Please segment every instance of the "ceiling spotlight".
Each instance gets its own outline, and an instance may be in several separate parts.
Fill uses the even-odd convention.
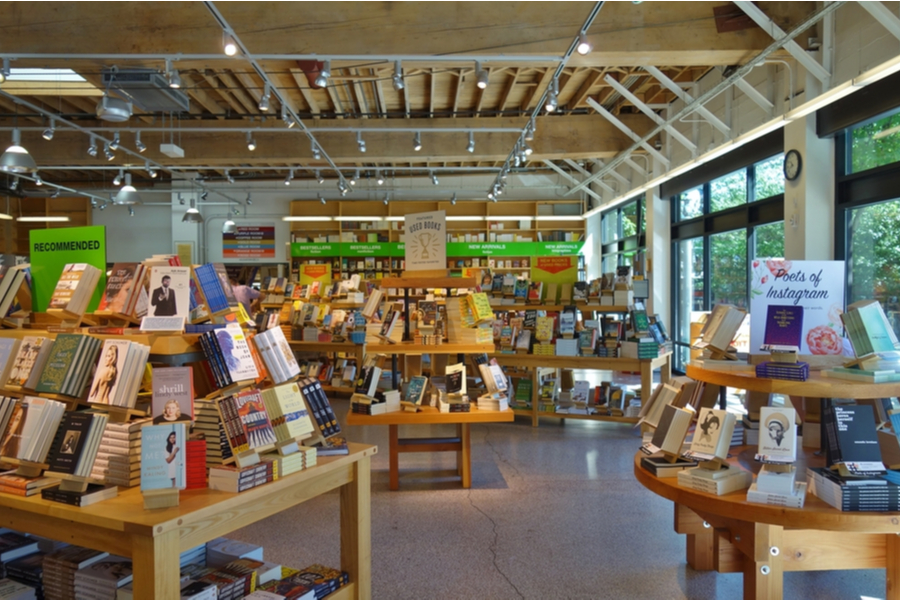
[[[182,80],[178,70],[173,68],[171,59],[165,59],[165,65],[166,75],[169,87],[172,88],[177,89],[182,87]]]
[[[55,123],[53,119],[51,119],[48,127],[42,134],[42,136],[45,140],[50,141],[53,139],[55,132]]]
[[[508,173],[508,171],[507,167],[505,167],[501,169],[500,176],[500,180],[502,181],[506,181]]]
[[[2,62],[2,68],[0,68],[0,83],[4,83],[10,75],[11,70],[10,67],[10,58],[4,58]]]
[[[235,233],[236,229],[236,224],[234,220],[229,217],[223,224],[222,233]]]
[[[10,183],[9,188],[14,191],[18,188],[19,184],[19,180],[18,178],[14,178]]]
[[[113,185],[117,186],[121,185],[124,178],[124,173],[123,169],[120,169],[117,174],[113,180]]]
[[[230,184],[234,184],[235,181],[233,177],[228,169],[226,169],[224,173],[225,175],[226,181]]]
[[[383,185],[385,180],[383,176],[382,175],[380,170],[376,170],[376,181],[378,185]]]
[[[193,223],[203,223],[203,218],[199,211],[195,206],[195,202],[192,197],[190,200],[190,207],[186,211],[182,219],[182,222]]]
[[[533,141],[535,133],[535,126],[534,121],[530,121],[526,127],[524,135],[524,139],[527,141]]]
[[[475,147],[474,132],[470,131],[468,135],[468,143],[466,149],[469,153],[474,153],[475,149]]]
[[[111,161],[114,160],[115,156],[112,150],[109,142],[104,143],[104,156],[106,157],[107,161]]]
[[[37,171],[37,165],[26,149],[21,146],[21,135],[19,129],[13,129],[12,136],[12,144],[0,157],[0,171],[11,173],[33,173]]]
[[[96,157],[98,153],[98,150],[97,145],[95,140],[92,136],[91,138],[91,142],[87,151],[88,154],[92,157]]]
[[[485,89],[488,85],[488,81],[489,77],[487,72],[482,69],[481,61],[476,61],[476,68],[475,72],[476,82],[477,87],[481,89]]]
[[[103,211],[105,209],[106,205],[107,204],[103,204],[99,206],[99,210]]]
[[[320,194],[319,193],[318,198],[323,205],[326,204],[326,199]]]
[[[270,108],[270,97],[271,93],[270,86],[267,81],[264,86],[264,91],[258,105],[261,112],[267,112]]]
[[[296,121],[289,112],[286,105],[282,104],[281,116],[284,122],[288,128],[292,128],[296,125]]]
[[[42,186],[44,182],[39,174],[35,173],[33,177],[34,181],[34,183],[38,186]]]
[[[109,144],[110,149],[114,151],[118,150],[120,146],[120,136],[118,131],[114,131],[113,140]]]
[[[249,151],[254,151],[257,146],[255,139],[252,137],[252,133],[249,131],[247,131],[246,136],[247,142],[247,146]]]
[[[395,91],[399,91],[403,89],[405,84],[402,75],[401,61],[397,60],[394,64],[394,72],[392,76],[392,84]]]
[[[523,151],[526,156],[530,156],[533,152],[533,150],[527,143],[523,143]]]
[[[155,179],[158,175],[158,171],[152,167],[149,161],[149,160],[145,162],[145,169],[150,177]]]
[[[496,201],[495,195],[494,195],[493,191],[492,191],[487,194],[487,197],[489,200]]]
[[[129,206],[128,208],[129,216],[133,217],[134,215],[135,217],[135,212],[133,208],[134,207]]]
[[[450,203],[451,201],[451,205],[456,205],[457,201],[457,195],[458,194],[454,193],[451,198]]]
[[[362,154],[366,152],[366,145],[365,141],[362,136],[362,132],[358,130],[357,135],[357,142],[359,150]]]
[[[291,168],[284,181],[284,185],[288,187],[291,183],[291,182],[294,177],[294,172],[293,168]]]
[[[346,195],[349,191],[349,189],[342,178],[340,178],[337,185],[339,191],[342,196],[346,196]]]
[[[585,33],[581,33],[579,36],[579,41],[576,50],[580,55],[586,55],[590,53],[592,49],[592,44],[589,42]]]
[[[331,74],[330,67],[330,60],[325,60],[322,67],[320,68],[319,73],[314,82],[316,86],[323,88],[327,87],[328,78],[329,78]]]
[[[252,205],[252,197],[250,193],[248,193],[245,201],[246,205]]]
[[[357,181],[359,178],[359,170],[355,170],[349,181],[350,185],[356,185]]]
[[[388,205],[389,203],[389,195],[386,193],[384,197],[383,202],[384,205]]]
[[[144,153],[148,147],[141,141],[141,131],[137,131],[135,137],[135,147],[139,153]]]
[[[312,153],[312,158],[315,160],[320,160],[321,158],[321,154],[320,149],[318,145],[315,141],[312,141],[311,149]]]
[[[233,36],[226,32],[223,32],[223,45],[224,53],[228,56],[232,56],[236,55],[238,48]]]
[[[557,109],[558,105],[558,82],[557,78],[554,78],[551,83],[550,89],[545,103],[545,110],[548,112],[553,112]]]
[[[439,180],[436,174],[432,171],[431,174],[431,180],[434,186],[439,184]]]
[[[125,183],[116,195],[113,202],[118,205],[131,205],[141,203],[141,199],[135,188],[132,186],[131,175],[130,173],[126,173],[124,179]]]
[[[414,151],[420,151],[422,148],[421,137],[420,132],[416,132],[414,136],[414,142],[413,147]]]
[[[321,175],[321,171],[318,169],[315,170],[315,175],[316,179],[319,184],[323,184],[325,181],[324,177]]]
[[[203,201],[207,200],[209,193],[209,192],[205,190],[200,194],[200,198],[202,202]]]
[[[184,205],[185,203],[185,201],[181,193],[179,192],[177,195],[178,200],[180,205]]]

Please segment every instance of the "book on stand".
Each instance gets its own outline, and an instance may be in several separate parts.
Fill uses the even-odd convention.
[[[736,415],[727,411],[709,408],[701,408],[698,415],[697,425],[694,432],[690,448],[685,456],[695,460],[710,461],[717,459],[724,461],[728,454],[736,421]]]
[[[193,369],[189,367],[157,367],[152,370],[151,390],[152,388],[151,413],[154,424],[163,424],[168,422],[183,421],[194,421]]]
[[[826,457],[826,465],[838,471],[842,477],[870,477],[883,475],[886,471],[881,455],[872,405],[837,405],[832,403],[824,409],[822,416],[826,437],[822,440]]]
[[[187,427],[183,422],[160,425],[145,425],[141,430],[142,437],[140,471],[142,492],[161,489],[183,489],[185,485],[186,474],[185,447]]]

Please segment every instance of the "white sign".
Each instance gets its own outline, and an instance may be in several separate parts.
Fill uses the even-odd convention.
[[[405,267],[407,271],[417,271],[447,269],[446,248],[446,216],[445,211],[433,211],[433,212],[410,214],[405,215]]]
[[[750,353],[757,353],[764,342],[765,321],[769,305],[803,306],[803,332],[799,354],[816,355],[844,355],[843,327],[841,320],[844,304],[845,265],[843,261],[793,261],[781,259],[757,259],[751,262],[750,337]]]

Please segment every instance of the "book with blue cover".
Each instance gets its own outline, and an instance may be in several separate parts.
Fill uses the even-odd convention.
[[[182,422],[178,422],[162,425],[147,425],[141,428],[141,491],[160,489],[184,489],[186,476],[185,448],[186,432],[186,424]]]
[[[230,307],[221,281],[213,264],[210,263],[194,267],[193,272],[197,287],[200,292],[211,315],[217,315],[223,313],[230,312]]]
[[[803,333],[803,306],[787,305],[768,305],[767,310],[764,338],[764,344],[760,350],[778,352],[799,352]]]

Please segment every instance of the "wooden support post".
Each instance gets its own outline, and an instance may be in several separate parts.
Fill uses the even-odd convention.
[[[462,487],[466,489],[471,488],[471,460],[470,427],[469,423],[462,423],[457,426],[457,430],[461,443],[461,449],[457,454],[458,469],[462,482]]]
[[[535,367],[530,367],[532,382],[531,402],[532,406],[532,426],[537,427],[539,423],[539,413],[538,413],[540,397],[540,388],[539,384],[540,380],[539,374],[540,370],[539,367],[533,366]]]
[[[743,581],[744,599],[770,600],[782,599],[783,595],[783,557],[781,553],[783,549],[783,527],[758,523],[754,523],[753,557],[745,560]]]
[[[900,534],[890,533],[885,535],[886,555],[885,563],[886,565],[886,600],[900,600]]]
[[[389,489],[396,492],[399,488],[399,442],[398,435],[399,425],[389,425]]]
[[[355,600],[371,600],[371,488],[370,457],[364,457],[353,464],[353,481],[340,487],[341,561],[341,568],[349,574],[350,583],[355,586]]]
[[[180,597],[179,564],[180,547],[179,530],[174,529],[151,536],[133,534],[132,538],[134,573],[133,586],[135,600],[149,600],[176,599]]]

